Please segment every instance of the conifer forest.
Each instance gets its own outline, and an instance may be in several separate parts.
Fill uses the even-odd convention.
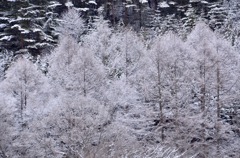
[[[0,0],[0,158],[240,158],[240,0],[235,0]]]

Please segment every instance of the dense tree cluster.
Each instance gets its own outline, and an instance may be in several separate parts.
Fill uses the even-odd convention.
[[[23,54],[29,53],[35,56],[42,53],[45,49],[52,48],[56,44],[59,32],[55,28],[59,22],[59,17],[69,8],[73,8],[80,12],[85,21],[90,27],[92,22],[96,20],[96,16],[101,15],[106,19],[110,20],[113,26],[124,25],[126,26],[131,25],[136,31],[146,30],[145,37],[156,35],[155,34],[163,34],[167,31],[171,30],[184,38],[192,29],[197,21],[203,20],[213,29],[218,30],[231,40],[233,45],[238,45],[239,41],[239,21],[240,17],[238,0],[170,0],[122,0],[118,1],[114,0],[86,0],[86,1],[70,0],[1,0],[0,15],[0,52],[8,51],[12,51],[16,54]]]
[[[102,17],[95,19],[89,31],[76,10],[71,9],[66,14],[62,16],[61,23],[56,29],[60,34],[60,38],[56,48],[46,58],[45,74],[40,70],[44,60],[40,64],[31,62],[24,55],[14,60],[0,84],[0,126],[5,128],[0,128],[0,157],[12,157],[16,158],[25,157],[71,157],[75,158],[88,157],[94,158],[99,157],[175,157],[179,156],[188,157],[194,156],[198,158],[207,157],[238,157],[240,149],[239,94],[240,87],[239,76],[239,54],[230,43],[213,31],[203,22],[198,23],[184,41],[177,35],[171,31],[163,35],[159,35],[149,40],[145,40],[142,34],[138,34],[131,29],[122,27],[113,30]],[[230,110],[231,114],[225,113]]]
[[[41,53],[45,49],[52,48],[56,42],[57,38],[57,33],[55,30],[55,28],[58,15],[65,10],[63,8],[61,12],[59,12],[59,8],[61,8],[61,4],[58,2],[53,0],[49,1],[43,0],[11,0],[2,0],[0,10],[0,51],[9,50],[7,51],[12,51],[16,54],[25,54],[29,53],[32,55],[37,55]]]

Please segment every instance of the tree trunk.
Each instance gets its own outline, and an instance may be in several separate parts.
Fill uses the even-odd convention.
[[[204,59],[203,63],[200,67],[200,76],[201,80],[202,84],[201,82],[200,92],[201,98],[200,96],[201,107],[202,119],[204,120],[206,116],[206,109],[205,111],[206,105],[206,53],[204,49]],[[203,122],[202,125],[202,136],[203,150],[204,154],[208,155],[206,154],[206,147],[207,149],[205,142],[206,142],[205,140],[205,136],[206,138],[205,133],[206,128],[205,126],[205,122]]]
[[[201,87],[200,91],[201,97],[200,102],[201,100],[201,110],[204,114],[205,113],[206,99],[206,53],[204,50],[203,54],[204,52],[204,59],[203,63],[200,67],[200,76],[201,80],[202,84],[201,82]]]
[[[177,119],[179,114],[178,113],[178,100],[177,91],[178,93],[177,86],[178,83],[177,78],[177,66],[175,61],[174,70],[174,93],[173,91],[174,95],[174,99],[176,111],[176,125],[177,123]]]
[[[112,15],[112,19],[113,25],[114,27],[116,23],[115,20],[115,13],[114,4],[114,0],[112,0],[111,3]]]
[[[142,5],[140,1],[139,4],[139,26],[141,30],[142,24]]]
[[[160,123],[161,127],[161,138],[163,142],[164,140],[164,127],[163,123],[164,125],[163,114],[163,110],[162,97],[161,82],[161,77],[160,62],[158,58],[157,64],[158,82],[158,96],[159,102],[158,100],[159,108]]]
[[[85,98],[87,94],[86,85],[86,65],[84,61],[84,65],[83,76],[83,82],[84,86],[83,84],[84,88],[83,86],[83,93]]]
[[[178,102],[178,98],[177,94],[178,90],[177,87],[178,89],[177,84],[178,84],[177,77],[177,65],[175,61],[174,65],[175,63],[174,68],[174,93],[173,91],[174,95],[173,93],[174,97],[174,102],[176,110],[175,114],[175,118],[176,132],[179,133],[179,125],[178,121],[179,113],[178,109],[179,111]],[[177,148],[179,147],[178,144],[176,144]],[[177,137],[178,139],[178,136]]]
[[[221,86],[220,73],[219,61],[217,61],[217,71],[216,73],[217,77],[216,75],[217,79],[217,121],[216,119],[217,123],[216,127],[217,133],[217,153],[219,157],[220,155],[220,121],[219,123],[220,119],[220,110],[221,106],[220,101],[220,90]]]
[[[128,44],[127,35],[125,35],[125,43],[126,41],[125,50],[125,71],[126,83],[128,80],[128,51],[127,53],[128,49]]]

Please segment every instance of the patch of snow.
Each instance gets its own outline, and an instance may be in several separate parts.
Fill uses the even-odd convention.
[[[42,30],[37,28],[35,28],[34,27],[33,32],[42,32]]]
[[[65,3],[65,6],[69,7],[73,7],[74,6],[72,2],[69,1]]]
[[[169,4],[174,5],[177,3],[173,1],[170,1]]]
[[[15,25],[12,26],[11,29],[16,28],[19,30],[22,29],[20,25],[15,24]]]
[[[136,7],[136,5],[134,4],[130,4],[125,6],[127,7],[125,8]]]
[[[24,39],[24,41],[31,43],[36,42],[35,40],[31,39]]]
[[[17,28],[21,33],[25,34],[29,33],[29,31],[25,29],[24,29],[19,25],[16,24],[11,27],[12,29]]]
[[[18,16],[18,17],[19,18],[8,21],[11,23],[21,21],[25,21],[23,20],[27,21],[30,21],[32,19],[30,18],[23,18]]]
[[[9,18],[5,17],[0,17],[0,20],[9,20]]]
[[[148,3],[148,1],[146,0],[139,0],[140,3]]]
[[[22,32],[20,33],[24,34],[28,34],[30,31],[24,29],[20,31]]]
[[[57,2],[58,3],[52,3],[52,4],[47,7],[49,8],[54,8],[58,6],[61,6],[61,4]]]
[[[39,17],[34,19],[40,21],[45,19],[45,17]]]
[[[35,46],[27,46],[28,49],[36,49],[38,48],[34,45]]]
[[[0,24],[0,28],[3,28],[7,26],[6,24]]]
[[[95,1],[91,0],[89,1],[89,5],[90,4],[98,5],[97,4]]]
[[[31,47],[36,49],[39,48],[43,48],[48,46],[52,46],[48,43],[37,43],[33,46],[29,46],[29,49]]]
[[[89,8],[77,8],[75,9],[81,11],[85,12],[89,10]]]
[[[12,38],[12,36],[5,36],[1,38],[0,37],[0,41],[5,41],[3,40],[10,41]]]
[[[27,53],[28,51],[28,49],[21,49],[18,51],[16,51],[16,54]]]
[[[205,4],[209,4],[208,3],[207,1],[201,1],[201,3]]]
[[[36,14],[40,11],[36,10],[32,10],[28,11],[23,15],[26,16],[30,14],[33,14],[31,15]]]
[[[193,3],[200,2],[202,0],[191,0],[188,2]]]
[[[159,4],[160,8],[166,8],[170,7],[167,2],[163,1],[165,2],[162,2]]]

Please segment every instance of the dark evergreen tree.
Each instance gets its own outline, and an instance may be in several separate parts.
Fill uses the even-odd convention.
[[[225,21],[227,18],[227,12],[226,7],[223,6],[221,1],[217,2],[210,3],[208,6],[209,8],[208,16],[210,20],[209,21],[209,25],[212,29],[217,30],[215,29],[219,29],[224,26]]]
[[[237,0],[225,0],[224,2],[225,12],[227,15],[225,19],[225,24],[223,29],[221,30],[225,32],[222,32],[225,36],[226,37],[230,40],[231,40],[232,45],[235,45],[238,49],[240,45],[240,8],[239,1]]]
[[[9,1],[3,0],[1,3],[3,6],[1,10],[1,27],[2,25],[0,32],[1,32],[0,37],[1,49],[8,49],[10,50],[14,48],[16,50],[23,48],[23,39],[22,35],[25,33],[28,33],[20,26],[16,24],[20,22],[25,23],[23,22],[27,19],[20,18],[18,10],[23,7],[27,7],[28,5],[27,1]],[[27,25],[27,23],[24,24]]]
[[[29,53],[34,56],[39,54],[45,49],[53,47],[56,42],[56,37],[52,31],[51,26],[52,22],[57,16],[54,11],[60,4],[53,1],[32,0],[32,1],[25,0],[23,1],[3,1],[2,3],[4,7],[1,8],[0,19],[1,24],[0,31],[0,36],[1,50],[7,49],[12,51],[16,54],[22,54]]]

